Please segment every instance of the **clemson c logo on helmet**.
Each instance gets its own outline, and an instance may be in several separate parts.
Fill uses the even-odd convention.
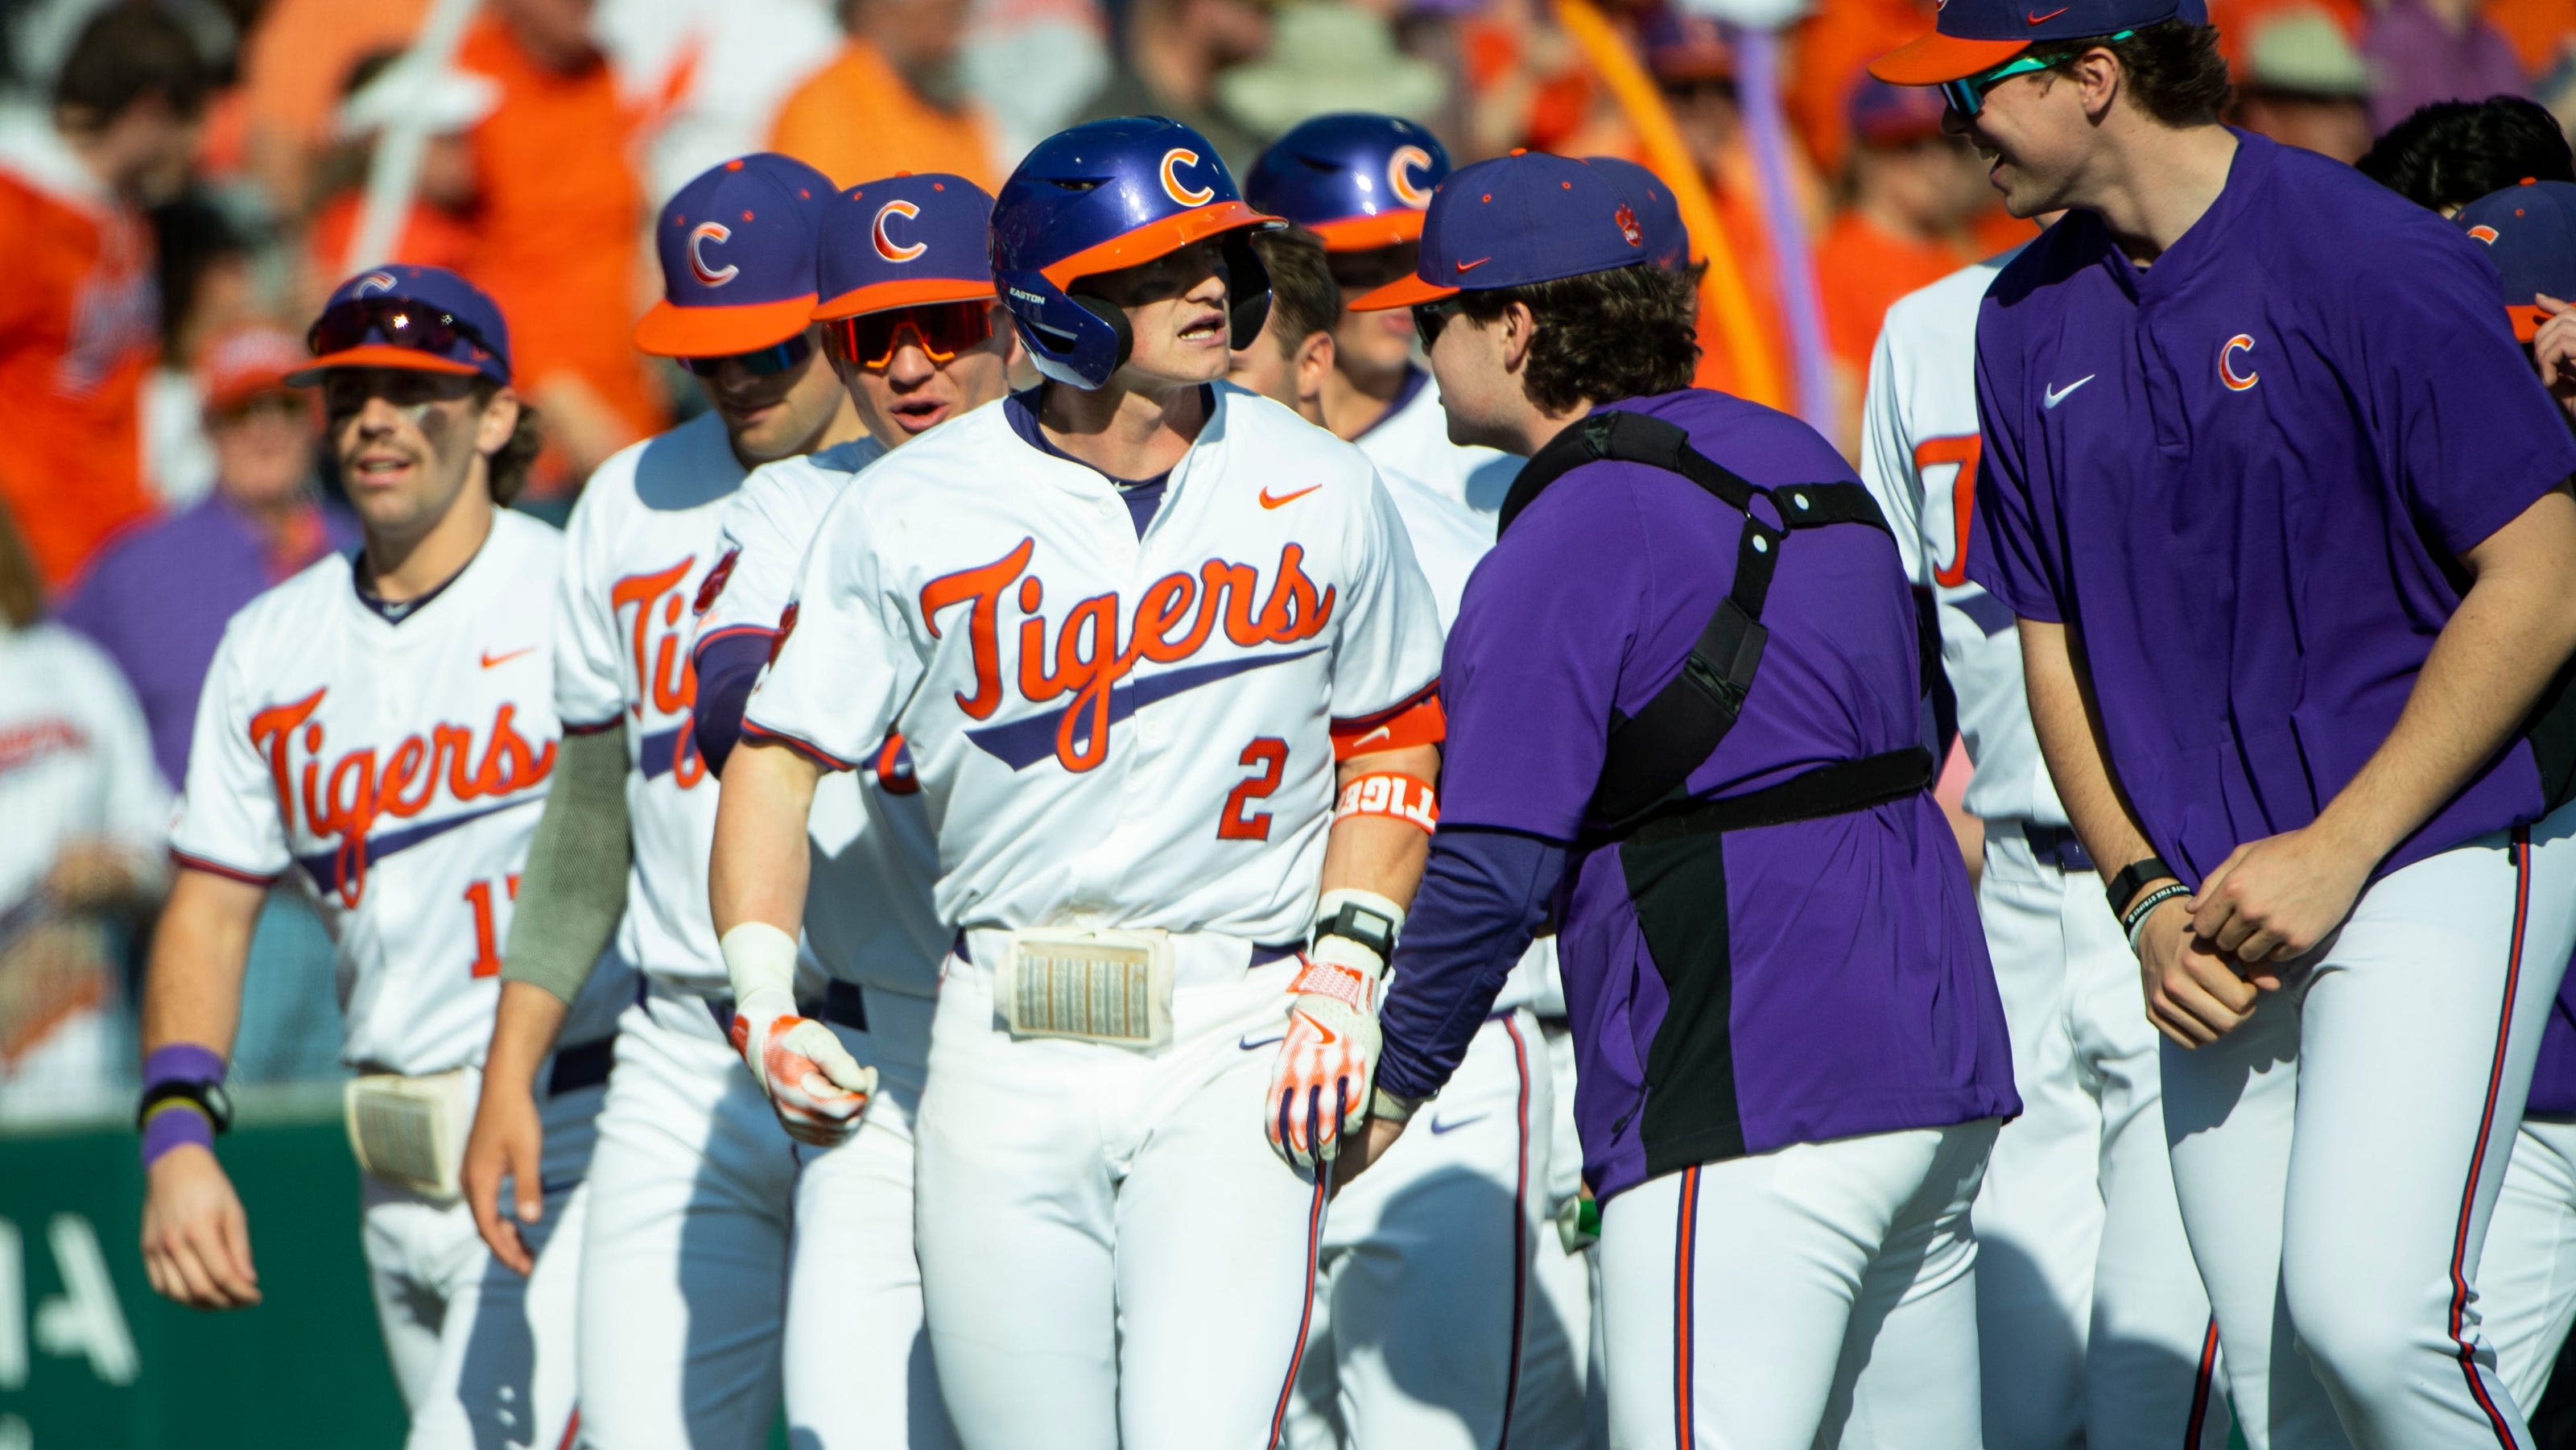
[[[2255,340],[2249,335],[2239,333],[2227,340],[2222,346],[2220,361],[2220,371],[2223,384],[2230,390],[2240,392],[2253,388],[2259,380],[2259,373],[2248,371],[2240,375],[2236,370],[2233,355],[2240,350],[2249,352],[2255,347]]]
[[[889,238],[887,224],[889,216],[898,216],[908,220],[917,218],[920,209],[913,202],[897,199],[886,203],[878,210],[872,223],[871,235],[875,250],[885,260],[896,263],[908,262],[922,255],[927,249],[925,243],[915,242],[908,245],[898,245]]]
[[[1418,210],[1427,210],[1433,195],[1413,178],[1416,170],[1427,171],[1431,165],[1431,157],[1423,148],[1408,145],[1397,148],[1391,155],[1388,163],[1387,177],[1392,193],[1405,206]]]
[[[2491,226],[2481,224],[2468,228],[2467,235],[2483,243],[2491,245],[2499,238],[2499,233]]]
[[[1177,177],[1176,168],[1183,163],[1195,167],[1202,160],[1197,153],[1187,148],[1177,147],[1166,152],[1158,168],[1160,181],[1167,194],[1182,205],[1193,207],[1208,204],[1215,196],[1213,188],[1186,188]]]
[[[738,275],[739,268],[733,264],[714,269],[704,259],[701,248],[707,242],[723,243],[729,240],[731,230],[723,224],[711,221],[700,224],[690,232],[686,249],[692,273],[701,284],[712,288],[723,285]]]

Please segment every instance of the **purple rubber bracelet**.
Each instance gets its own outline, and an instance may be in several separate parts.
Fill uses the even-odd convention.
[[[215,1132],[211,1117],[197,1105],[183,1100],[170,1100],[156,1107],[142,1125],[141,1161],[146,1168],[172,1149],[192,1143],[212,1149]],[[227,1070],[222,1055],[201,1044],[181,1042],[164,1045],[147,1055],[142,1069],[146,1090],[167,1083],[221,1083]]]
[[[160,1157],[180,1146],[194,1144],[212,1149],[215,1135],[211,1119],[194,1104],[183,1099],[174,1099],[157,1106],[142,1126],[142,1163],[147,1170]]]

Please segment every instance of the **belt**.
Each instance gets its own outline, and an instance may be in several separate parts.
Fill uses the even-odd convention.
[[[2099,869],[2086,852],[2072,829],[2022,821],[2019,828],[2038,862],[2068,872],[2095,872]]]
[[[818,1020],[860,1031],[869,1029],[860,987],[856,983],[834,980],[828,982],[822,1002],[799,1001],[799,1010]],[[730,1033],[735,1011],[734,999],[728,994],[713,994],[703,998],[720,1031]]]
[[[1256,969],[1296,955],[1304,949],[1300,944],[1276,945],[1253,944],[1246,969]],[[961,931],[955,939],[952,949],[958,959],[971,965],[973,961],[966,935]]]
[[[552,1097],[603,1085],[608,1081],[614,1057],[613,1039],[600,1039],[595,1041],[557,1049],[548,1077],[548,1095]]]

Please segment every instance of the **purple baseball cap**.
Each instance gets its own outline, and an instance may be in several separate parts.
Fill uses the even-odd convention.
[[[1647,14],[1641,22],[1639,39],[1648,71],[1657,81],[1674,82],[1710,79],[1733,79],[1737,73],[1735,50],[1723,25],[1715,18],[1666,5]]]
[[[634,344],[645,353],[674,357],[724,357],[771,347],[797,335],[809,324],[816,300],[817,223],[836,190],[823,173],[781,154],[757,153],[721,163],[688,182],[663,208],[654,232],[666,295],[634,328]]]
[[[2535,294],[2545,293],[2562,300],[2576,300],[2576,183],[2525,179],[2520,184],[2490,194],[2466,205],[2454,220],[2470,237],[2485,244],[2501,278],[2501,295],[2518,339],[2530,343],[2550,316],[2536,304]]]
[[[1649,260],[1660,266],[1679,268],[1691,261],[1691,240],[1672,189],[1647,167],[1627,158],[1605,155],[1582,158],[1585,164],[1603,173],[1629,204],[1646,235],[1645,249]]]
[[[1652,260],[1647,232],[1634,207],[1607,173],[1575,159],[1542,152],[1519,151],[1453,171],[1436,189],[1425,219],[1416,273],[1369,292],[1347,305],[1354,311],[1383,311],[1433,301],[1466,290],[1492,290],[1609,270]]]
[[[1938,92],[1927,88],[1893,85],[1864,74],[1855,81],[1846,101],[1846,116],[1851,132],[1866,144],[1877,146],[1899,145],[1940,134],[1947,107]]]
[[[972,182],[951,173],[906,173],[854,186],[827,204],[821,229],[818,271],[819,301],[811,315],[816,322],[917,305],[991,299],[996,296],[988,251],[993,198]]]
[[[1941,0],[1935,30],[1869,63],[1868,72],[1882,81],[1905,86],[1931,86],[1965,78],[1999,66],[2035,43],[2107,36],[2182,17],[2198,23],[2206,13],[2199,0]]]
[[[456,272],[438,267],[391,264],[355,275],[335,288],[306,335],[312,358],[285,380],[293,386],[315,386],[333,368],[383,368],[482,377],[506,387],[511,381],[507,327],[499,308],[489,296]]]

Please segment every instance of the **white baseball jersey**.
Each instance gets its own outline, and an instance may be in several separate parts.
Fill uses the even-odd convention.
[[[1435,609],[1394,507],[1365,456],[1270,401],[1220,383],[1203,433],[1171,472],[1160,508],[1140,538],[1125,502],[1099,472],[1021,439],[1003,399],[950,422],[878,463],[828,513],[800,580],[797,613],[746,712],[746,734],[779,737],[838,767],[855,766],[898,728],[908,746],[940,848],[939,913],[960,927],[1125,926],[1226,933],[1258,943],[1298,942],[1309,929],[1336,781],[1331,724],[1395,712],[1435,685],[1441,644]]]
[[[1898,301],[1888,310],[1873,358],[1865,397],[1861,475],[1888,518],[1910,580],[1936,597],[1945,669],[1958,702],[1959,727],[1974,770],[1963,805],[1969,813],[1987,820],[2026,820],[2059,827],[2070,825],[2041,757],[2027,710],[2017,630],[2011,610],[1965,577],[1980,444],[1972,358],[1979,303],[2012,252],[1963,269]]]
[[[489,1034],[513,893],[555,759],[559,729],[551,691],[553,598],[562,545],[555,531],[524,515],[500,511],[482,548],[462,572],[395,624],[358,597],[350,555],[330,555],[256,599],[231,620],[203,687],[173,851],[182,863],[262,885],[288,875],[317,902],[337,944],[347,1063],[418,1076],[479,1062]],[[565,1028],[567,1042],[605,1035],[630,986],[601,970]]]
[[[697,683],[690,667],[691,605],[720,556],[718,516],[745,477],[719,416],[709,413],[614,454],[593,473],[568,521],[564,565],[554,607],[561,636],[554,663],[554,701],[568,734],[625,725],[630,767],[625,786],[633,853],[626,908],[616,942],[621,957],[656,978],[698,992],[727,990],[706,892],[718,789],[696,749],[692,718]]]
[[[20,631],[0,621],[0,819],[11,824],[0,836],[0,936],[5,936],[11,909],[32,898],[63,847],[78,839],[103,839],[125,848],[148,872],[167,836],[171,800],[153,761],[148,734],[134,695],[112,661],[87,640],[63,627],[41,623]]]
[[[1428,372],[1416,368],[1388,412],[1352,441],[1378,466],[1408,528],[1417,559],[1437,598],[1444,631],[1454,618],[1467,576],[1497,538],[1501,505],[1523,461],[1494,449],[1450,443],[1437,385]]]
[[[847,775],[834,774],[819,783],[808,822],[811,857],[804,946],[827,976],[920,998],[935,995],[939,964],[954,936],[933,905],[937,850],[908,754],[899,738],[888,737]],[[699,643],[736,632],[774,639],[811,545],[835,502],[887,449],[864,437],[806,457],[783,460],[758,469],[723,509],[720,520],[725,576],[706,600],[697,626]]]

